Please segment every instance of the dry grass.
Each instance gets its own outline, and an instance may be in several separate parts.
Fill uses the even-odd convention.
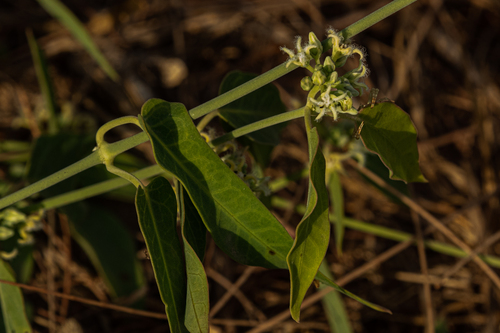
[[[258,73],[267,71],[285,60],[278,46],[291,46],[295,35],[305,36],[311,30],[321,37],[328,26],[342,29],[388,1],[296,0],[263,1],[225,0],[124,1],[105,7],[98,1],[67,1],[69,5],[86,24],[100,47],[121,75],[121,84],[112,83],[64,29],[28,0],[0,4],[0,42],[4,50],[0,64],[0,139],[31,139],[41,135],[36,123],[41,115],[41,98],[24,33],[25,28],[32,27],[48,57],[58,99],[64,110],[73,110],[86,124],[101,123],[122,115],[136,115],[146,99],[156,97],[184,103],[189,109],[217,95],[218,86],[225,74],[234,69]],[[500,3],[495,0],[467,0],[459,1],[422,0],[355,37],[355,42],[366,47],[371,74],[367,85],[381,89],[379,96],[390,98],[410,114],[418,130],[421,168],[429,183],[411,186],[412,198],[416,205],[441,221],[469,248],[478,248],[498,231],[499,199],[497,194],[499,179],[500,84],[499,80],[500,38]],[[355,332],[434,332],[433,319],[446,323],[449,332],[497,332],[500,324],[500,291],[473,260],[462,264],[446,281],[442,281],[458,260],[411,246],[348,230],[345,236],[344,255],[338,258],[333,250],[328,256],[337,279],[352,292],[393,310],[392,316],[370,310],[349,299],[345,301]],[[311,290],[299,325],[285,315],[288,308],[288,277],[286,272],[269,271],[236,265],[210,243],[205,263],[209,280],[214,332],[262,332],[266,326],[272,332],[330,332],[316,291]],[[73,245],[62,217],[62,225],[55,234],[53,222],[46,224],[47,246],[37,245],[35,256],[37,268],[31,284],[53,290],[106,301],[109,297],[88,262],[76,262],[73,253],[81,251]],[[47,296],[27,295],[33,300],[36,331],[69,332],[63,328],[70,325],[74,332],[158,332],[167,330],[166,322],[101,310]],[[429,227],[429,221],[392,202],[364,182],[352,166],[346,165],[347,174],[342,179],[345,190],[346,214],[358,219],[410,232],[416,236],[448,241],[442,232]],[[305,138],[301,122],[291,122],[283,136],[283,143],[277,147],[269,174],[273,176],[299,171],[307,159]],[[298,83],[303,74],[298,70],[278,80],[286,106],[292,108],[303,102],[305,96]],[[299,180],[282,193],[295,203],[304,202],[307,183]],[[147,302],[148,311],[163,312],[151,274]],[[291,230],[301,217],[292,211],[277,211],[276,216]],[[500,255],[500,246],[492,241],[479,249],[481,253]],[[116,134],[125,138],[135,129],[131,128]],[[152,160],[146,145],[142,150],[144,158]]]

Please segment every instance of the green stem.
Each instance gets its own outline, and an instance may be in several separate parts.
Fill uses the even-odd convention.
[[[313,127],[312,125],[311,116],[311,110],[309,107],[305,107],[304,110],[304,117],[306,132],[309,139],[309,133]]]
[[[107,123],[100,127],[96,134],[97,152],[99,153],[101,161],[105,164],[106,168],[109,172],[114,174],[129,181],[137,188],[140,186],[143,187],[143,185],[140,180],[131,174],[113,165],[114,158],[120,153],[118,152],[112,152],[109,150],[110,144],[105,141],[104,136],[109,130],[121,125],[126,124],[134,124],[139,127],[141,127],[140,123],[138,118],[133,116],[125,116],[113,120]]]
[[[288,69],[284,63],[250,81],[201,105],[190,110],[189,112],[192,118],[196,119],[233,101],[265,85],[290,72],[297,68],[298,66],[291,64]],[[80,172],[100,163],[99,154],[95,152],[80,161],[73,164],[58,172],[4,198],[0,199],[0,209],[4,208],[20,200],[24,199]],[[346,40],[401,9],[416,1],[417,0],[395,0],[341,31]],[[118,154],[134,147],[149,140],[145,131],[134,136],[109,145],[108,150],[110,153],[115,152]],[[331,44],[328,39],[322,42],[325,51],[331,48]],[[291,114],[289,112],[282,115]]]
[[[30,206],[25,209],[27,212],[31,212],[41,208],[46,210],[60,207],[92,197],[112,191],[131,184],[129,181],[119,177],[113,179],[108,180],[92,185],[56,196],[44,200],[38,204]],[[132,173],[137,179],[145,179],[167,172],[157,165],[153,165]]]
[[[377,23],[400,10],[413,3],[418,0],[394,0],[386,5],[353,24],[341,31],[345,41],[367,29]]]
[[[345,227],[384,238],[400,242],[408,241],[412,240],[415,245],[416,243],[414,237],[408,233],[353,219],[344,217],[342,222]],[[448,244],[432,240],[424,240],[424,245],[428,248],[439,253],[459,258],[463,258],[469,256],[466,252],[458,248]],[[305,214],[305,205],[300,205],[294,206],[294,204],[288,200],[276,196],[271,198],[271,205],[276,208],[287,209],[294,209],[300,214]],[[489,265],[495,268],[500,268],[500,258],[488,255],[479,255],[479,257]],[[330,218],[331,221],[335,222],[335,217],[331,213]]]
[[[286,64],[284,63],[257,77],[199,106],[192,109],[189,112],[192,118],[196,119],[248,94],[290,72],[299,67],[291,63],[286,69]],[[341,31],[345,40],[349,39],[382,20],[418,0],[395,0],[363,18]],[[330,39],[322,41],[324,52],[328,50],[332,47]]]
[[[197,130],[200,132],[202,132],[207,125],[209,124],[212,119],[219,115],[219,112],[213,112],[204,116],[204,117],[197,125]]]
[[[237,138],[264,128],[304,116],[304,108],[300,108],[295,110],[276,115],[239,128],[234,130],[211,141],[211,142],[215,147],[221,144],[234,138]]]
[[[93,153],[81,160],[51,175],[16,192],[4,198],[0,199],[0,209],[11,205],[21,200],[26,198],[35,193],[37,193],[51,186],[91,167],[101,163],[100,157],[97,152],[93,152]]]
[[[94,151],[93,153],[81,160],[49,176],[20,190],[10,195],[0,199],[0,210],[28,197],[64,180],[94,166],[102,163],[101,159],[98,152]],[[149,140],[145,132],[141,132],[141,133],[115,143],[109,144],[107,151],[118,154]]]

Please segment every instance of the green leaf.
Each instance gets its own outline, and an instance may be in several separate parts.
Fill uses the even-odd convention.
[[[171,332],[188,332],[184,324],[186,299],[186,279],[181,245],[177,235],[176,225],[177,221],[177,207],[175,194],[168,180],[162,177],[157,177],[150,182],[146,188],[139,187],[136,196],[136,206],[140,228],[144,237],[157,283],[161,298],[165,306]]]
[[[322,298],[322,302],[325,309],[325,314],[329,323],[330,328],[332,333],[351,333],[352,329],[343,301],[340,295],[337,292],[333,291],[326,295]],[[319,270],[323,274],[332,280],[334,278],[330,272],[327,261],[323,260]],[[321,285],[319,289],[323,289],[326,287]]]
[[[220,248],[235,260],[247,265],[287,269],[286,257],[293,243],[291,238],[281,225],[254,195],[249,189],[218,157],[199,134],[184,106],[178,103],[171,103],[158,99],[151,99],[144,104],[139,118],[142,128],[148,133],[157,163],[177,178],[186,189],[205,225]],[[377,310],[388,311],[384,308],[363,300],[355,295],[340,287],[319,272],[316,277],[320,281]]]
[[[70,31],[70,32],[83,46],[108,76],[115,81],[118,81],[119,76],[95,44],[84,26],[79,20],[63,3],[58,0],[38,0],[41,6],[51,15]]]
[[[298,322],[300,317],[300,306],[310,285],[311,285],[328,248],[330,232],[330,224],[328,214],[329,203],[328,200],[328,192],[325,185],[325,160],[322,153],[318,148],[319,140],[316,128],[312,128],[308,135],[310,167],[309,171],[310,175],[307,206],[305,215],[297,227],[295,240],[292,248],[287,257],[287,262],[290,270],[291,286],[290,309],[292,318]]]
[[[113,297],[122,297],[130,295],[145,285],[142,268],[136,256],[133,238],[120,221],[112,212],[92,202],[85,201],[72,204],[59,209],[68,216],[72,236],[85,252],[108,288]]]
[[[238,128],[275,115],[286,112],[286,108],[282,102],[277,88],[272,84],[268,84],[237,100],[226,105],[219,109],[220,116],[232,126]],[[259,143],[270,145],[278,145],[280,138],[280,131],[286,124],[282,123],[248,134],[247,137]],[[219,90],[220,95],[247,82],[256,77],[258,75],[235,71],[228,74],[224,79]]]
[[[0,305],[4,324],[6,332],[25,333],[31,332],[32,330],[26,316],[25,311],[23,297],[20,288],[10,285],[4,283],[0,283]],[[0,279],[15,282],[13,273],[9,265],[4,261],[0,259]]]
[[[419,156],[416,141],[418,135],[409,115],[392,102],[384,102],[382,103],[377,103],[373,108],[369,106],[361,110],[359,116],[364,120],[364,127],[362,128],[361,135],[366,148],[378,154],[383,162],[390,169],[390,178],[401,180],[405,182],[427,182],[421,172],[418,164]]]
[[[48,66],[44,55],[35,39],[31,30],[27,30],[26,34],[28,39],[28,42],[33,60],[38,81],[49,116],[48,129],[49,134],[56,134],[58,131],[58,123],[56,115],[58,107],[55,99],[55,95],[52,81],[48,72]]]
[[[184,195],[185,190],[179,185],[181,196],[181,228],[184,247],[184,255],[186,263],[187,287],[186,301],[185,324],[190,333],[209,333],[209,327],[208,320],[209,318],[209,298],[208,283],[202,262],[199,260],[203,258],[204,248],[206,241],[206,229],[196,209],[189,198]],[[198,252],[193,248],[198,247]],[[199,244],[203,245],[202,248]]]
[[[152,98],[143,105],[140,119],[141,125],[149,136],[157,163],[176,177],[184,186],[207,228],[212,235],[217,245],[233,259],[243,264],[273,268],[287,268],[285,258],[292,244],[292,240],[284,228],[256,197],[240,178],[233,173],[219,158],[199,134],[186,109],[182,104],[168,102]]]
[[[59,210],[68,216],[73,237],[84,250],[105,282],[113,297],[127,296],[144,286],[145,282],[142,270],[135,253],[136,249],[132,236],[114,214],[92,201],[88,200],[61,207]],[[33,149],[28,179],[32,182],[39,180],[81,159],[91,152],[95,144],[95,136],[60,133],[52,136],[42,136],[38,138]],[[76,189],[80,187],[104,180],[110,176],[102,165],[85,171],[41,192],[42,197],[50,197]]]
[[[335,224],[335,239],[337,252],[340,256],[342,253],[342,247],[344,232],[344,226],[342,222],[344,217],[344,204],[342,188],[338,171],[332,169],[330,177],[329,191],[336,223]]]

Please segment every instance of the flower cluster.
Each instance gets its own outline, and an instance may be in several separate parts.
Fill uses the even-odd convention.
[[[328,35],[332,45],[332,51],[331,56],[327,56],[321,65],[320,57],[323,51],[323,45],[312,31],[309,35],[309,43],[303,46],[300,36],[296,41],[296,52],[286,48],[280,48],[291,57],[286,64],[287,67],[293,64],[307,69],[312,72],[311,76],[304,77],[301,82],[302,89],[310,92],[306,106],[317,113],[316,121],[320,121],[325,114],[329,113],[336,121],[339,113],[347,113],[355,116],[358,112],[353,106],[352,98],[363,94],[364,89],[368,90],[368,87],[361,80],[369,74],[365,62],[365,56],[363,50],[359,47],[353,44],[343,43],[343,37],[338,33],[330,29]],[[359,66],[339,77],[337,68],[344,66],[348,58],[355,54],[359,55]],[[311,60],[315,60],[315,68],[310,65]]]
[[[28,216],[25,214],[13,208],[8,208],[0,213],[0,240],[2,243],[2,250],[0,253],[0,258],[7,260],[14,258],[18,252],[18,245],[21,246],[32,244],[34,240],[32,232],[39,230],[42,228],[41,220],[43,216],[43,209]],[[3,250],[7,248],[9,250]]]

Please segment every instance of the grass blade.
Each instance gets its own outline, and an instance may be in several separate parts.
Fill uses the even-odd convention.
[[[48,72],[48,67],[45,56],[36,41],[31,30],[27,30],[26,33],[38,81],[49,116],[48,125],[48,134],[56,134],[59,129],[58,121],[56,116],[57,112],[57,104],[55,100],[55,95],[52,81]]]
[[[322,299],[323,306],[325,310],[325,313],[332,333],[353,333],[352,328],[341,296],[337,292],[333,291],[325,295]],[[333,277],[330,272],[327,261],[323,260],[319,270],[327,277],[333,280]],[[326,287],[324,286],[320,286],[320,290]]]
[[[86,50],[94,59],[107,75],[114,81],[118,81],[119,77],[118,73],[113,68],[95,44],[83,24],[79,20],[63,3],[58,0],[38,0],[41,6],[51,15],[70,31],[70,32],[83,46]]]

